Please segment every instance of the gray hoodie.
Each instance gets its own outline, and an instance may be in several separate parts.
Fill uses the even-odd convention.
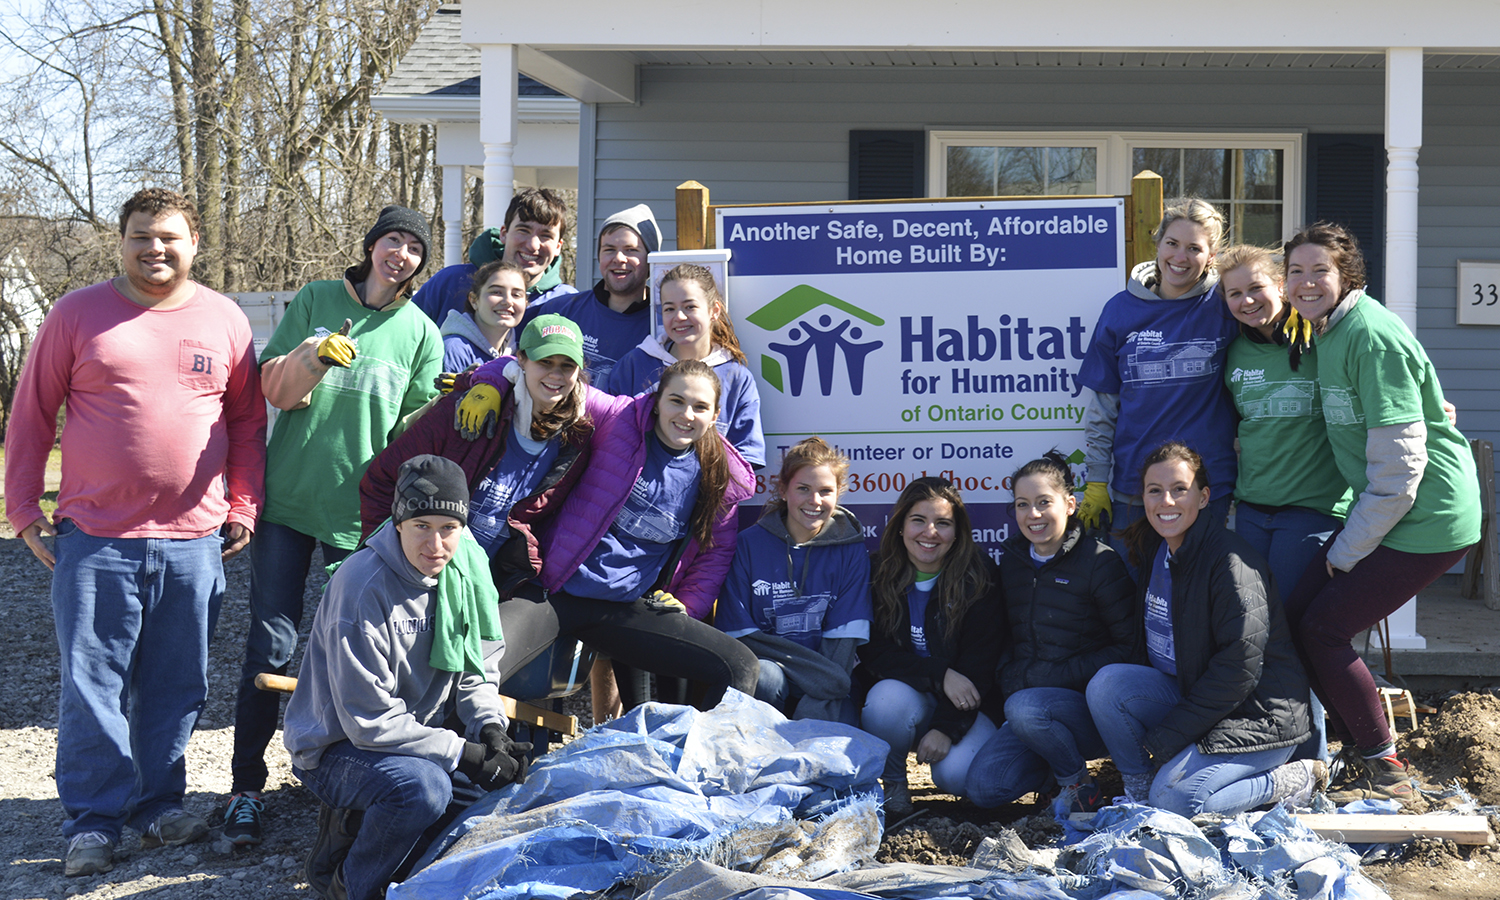
[[[316,768],[326,747],[345,739],[360,749],[423,758],[454,772],[466,739],[476,741],[481,727],[492,722],[507,725],[495,684],[499,655],[486,643],[486,677],[435,670],[429,665],[437,580],[423,575],[405,559],[395,527],[386,522],[369,540],[367,546],[347,558],[332,576],[316,614],[294,693],[285,713],[284,741],[294,766],[307,770]],[[456,693],[457,713],[467,728],[465,737],[443,727],[446,700]]]

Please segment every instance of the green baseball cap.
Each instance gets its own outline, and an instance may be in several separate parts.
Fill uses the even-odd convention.
[[[583,341],[580,329],[573,321],[559,314],[540,315],[528,324],[519,340],[519,347],[526,355],[528,359],[539,360],[555,355],[561,355],[575,362],[580,368],[584,367]]]

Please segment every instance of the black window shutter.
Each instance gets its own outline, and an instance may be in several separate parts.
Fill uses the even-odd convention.
[[[1368,293],[1383,300],[1386,153],[1382,134],[1309,134],[1308,139],[1308,161],[1306,193],[1307,222],[1328,221],[1342,225],[1352,231],[1360,244],[1367,265]]]
[[[924,131],[850,130],[849,200],[865,200],[918,198],[926,196],[925,181],[925,156],[926,136]]]

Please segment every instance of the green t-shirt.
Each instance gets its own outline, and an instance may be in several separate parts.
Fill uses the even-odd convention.
[[[1236,499],[1267,506],[1299,506],[1342,518],[1353,497],[1333,457],[1319,399],[1317,352],[1304,353],[1297,371],[1291,370],[1287,347],[1269,342],[1261,343],[1242,335],[1229,345],[1224,379],[1241,419],[1237,432],[1240,445],[1240,465],[1234,491]]]
[[[1381,544],[1403,552],[1431,554],[1452,551],[1475,543],[1480,537],[1480,509],[1476,471],[1467,441],[1449,421],[1442,408],[1443,396],[1436,372],[1424,350],[1400,319],[1366,294],[1361,296],[1347,314],[1317,341],[1322,408],[1338,469],[1357,494],[1366,488],[1366,441],[1368,429],[1424,421],[1428,459],[1412,509],[1389,532]]]
[[[359,483],[370,461],[386,447],[397,424],[436,393],[433,380],[441,372],[442,344],[438,328],[420,310],[403,300],[377,312],[360,304],[342,279],[309,283],[295,296],[261,356],[261,363],[288,353],[309,336],[338,332],[346,318],[353,322],[350,334],[358,354],[349,368],[332,367],[312,393],[307,408],[280,412],[267,447],[265,518],[344,549],[356,548],[360,534]]]

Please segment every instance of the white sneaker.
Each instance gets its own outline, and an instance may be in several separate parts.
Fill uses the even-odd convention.
[[[73,835],[69,840],[64,863],[64,875],[70,877],[92,875],[110,871],[113,867],[113,853],[114,841],[106,834],[94,830]]]

